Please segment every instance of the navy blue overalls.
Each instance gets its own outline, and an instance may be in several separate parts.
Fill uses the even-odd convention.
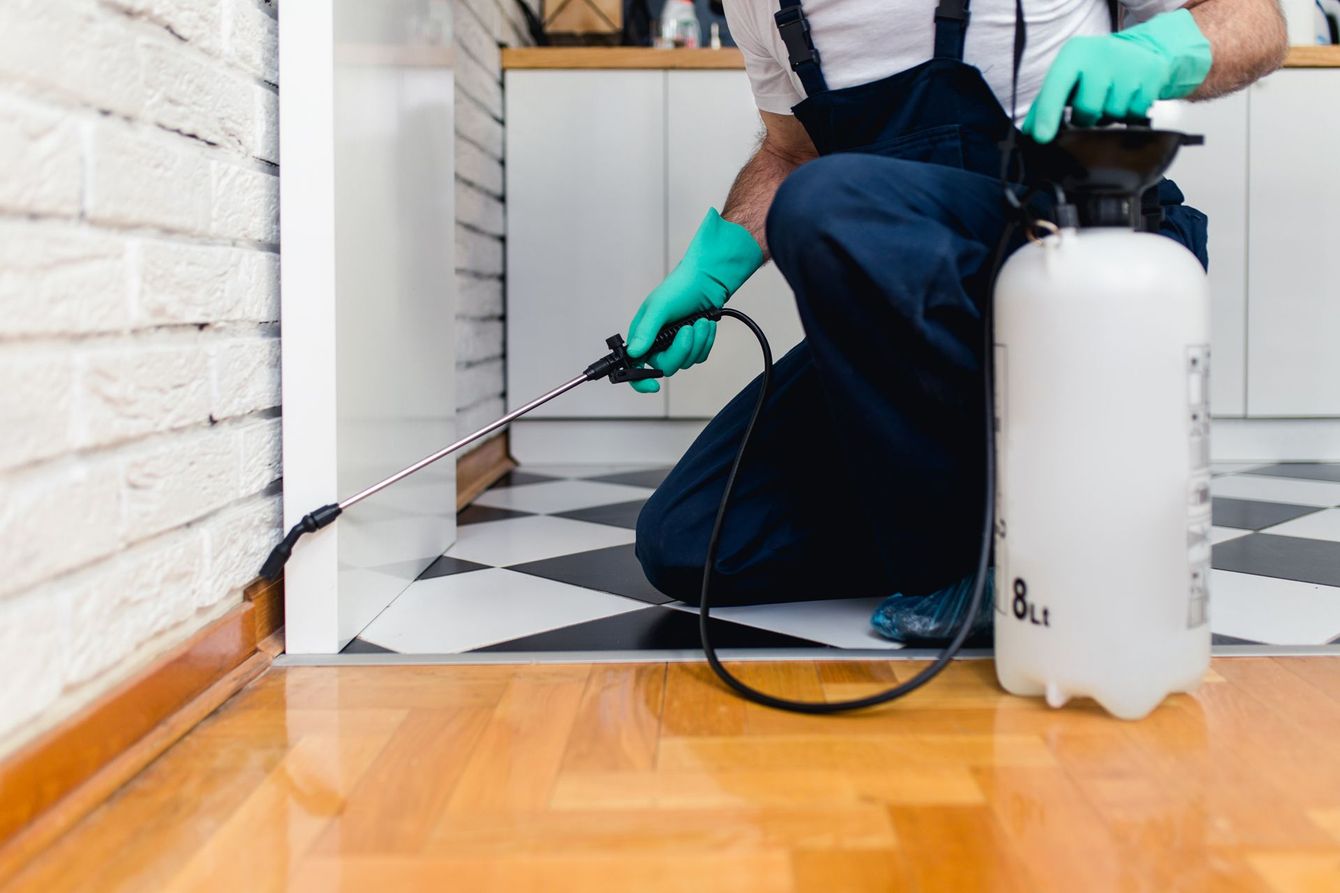
[[[977,68],[962,61],[969,0],[942,0],[935,12],[934,57],[917,66],[871,83],[830,91],[798,0],[783,0],[775,19],[808,97],[792,109],[822,156],[794,170],[778,190],[767,220],[767,239],[775,261],[794,292],[806,339],[776,363],[770,396],[737,480],[720,545],[712,590],[715,605],[929,593],[963,578],[976,564],[983,498],[982,306],[989,297],[990,258],[1009,216],[1002,197],[1000,144],[1013,125]],[[637,528],[637,554],[648,578],[661,592],[694,604],[698,600],[706,545],[727,473],[761,384],[755,379],[714,418],[643,509]],[[1181,193],[1166,180],[1157,193],[1165,213],[1159,231],[1183,243],[1206,264],[1205,215],[1181,204]]]

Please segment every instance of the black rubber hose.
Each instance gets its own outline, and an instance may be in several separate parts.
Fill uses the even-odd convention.
[[[746,699],[767,707],[805,714],[829,714],[870,708],[901,698],[928,683],[958,654],[969,634],[984,597],[994,533],[995,493],[995,450],[993,352],[991,298],[989,293],[984,303],[983,385],[986,418],[985,431],[985,503],[978,560],[968,609],[952,639],[931,664],[910,679],[888,690],[866,697],[841,701],[813,702],[791,700],[763,692],[748,685],[735,676],[724,666],[710,642],[710,584],[721,533],[737,474],[770,389],[773,362],[770,346],[760,327],[744,313],[727,308],[720,314],[740,320],[752,331],[759,343],[763,355],[764,365],[759,394],[728,475],[707,547],[702,583],[699,616],[700,640],[708,663],[721,681]],[[997,272],[1015,227],[1008,225],[997,246],[991,269]]]

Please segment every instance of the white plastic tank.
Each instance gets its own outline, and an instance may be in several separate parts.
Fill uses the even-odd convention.
[[[994,295],[998,489],[996,548],[995,656],[999,682],[1014,695],[1044,696],[1054,708],[1075,697],[1090,696],[1117,717],[1137,720],[1152,711],[1168,694],[1195,688],[1209,665],[1210,472],[1209,467],[1209,292],[1204,270],[1188,250],[1169,238],[1120,227],[1068,228],[1020,248],[1002,268]]]

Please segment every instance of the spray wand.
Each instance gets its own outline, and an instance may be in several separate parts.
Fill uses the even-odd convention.
[[[322,506],[303,516],[273,549],[260,569],[260,577],[271,581],[278,578],[301,536],[329,526],[346,510],[458,450],[501,428],[505,425],[584,383],[606,378],[612,383],[621,383],[660,377],[664,374],[656,369],[639,366],[638,361],[629,357],[622,336],[616,333],[605,340],[610,352],[590,365],[579,375],[479,429],[339,502]],[[718,320],[727,311],[711,309],[694,314],[661,329],[646,355],[667,349],[681,329],[702,319]]]

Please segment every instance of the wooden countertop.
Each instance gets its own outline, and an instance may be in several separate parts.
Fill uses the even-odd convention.
[[[743,59],[739,50],[734,48],[713,49],[659,49],[639,47],[527,47],[502,49],[502,68],[510,69],[743,69]]]
[[[1296,46],[1291,48],[1284,64],[1285,68],[1340,68],[1340,46]]]
[[[742,54],[735,48],[670,50],[636,47],[527,47],[502,49],[503,69],[652,69],[696,70],[713,69],[743,69]],[[1340,68],[1340,46],[1297,46],[1290,50],[1285,66],[1291,68]]]

